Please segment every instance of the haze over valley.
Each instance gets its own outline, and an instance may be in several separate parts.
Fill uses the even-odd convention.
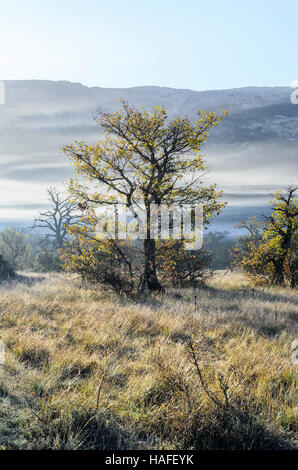
[[[64,190],[63,184],[73,173],[67,159],[61,151],[62,147],[76,140],[97,141],[101,136],[94,118],[98,109],[116,111],[120,106],[120,98],[134,105],[150,109],[153,105],[160,104],[164,105],[170,117],[178,114],[188,116],[194,120],[198,109],[220,112],[223,108],[228,111],[228,116],[212,131],[208,142],[203,149],[209,169],[204,178],[217,183],[219,188],[224,190],[224,199],[230,203],[213,225],[213,229],[234,231],[234,223],[249,216],[263,214],[271,193],[293,182],[297,171],[298,131],[298,107],[290,102],[291,87],[251,87],[226,90],[197,91],[149,86],[126,88],[111,88],[89,87],[67,81],[9,80],[5,82],[5,104],[0,105],[0,225],[12,224],[19,225],[30,223],[38,211],[47,207],[46,188],[53,185]]]

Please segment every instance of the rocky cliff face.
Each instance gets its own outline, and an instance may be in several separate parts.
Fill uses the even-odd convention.
[[[232,129],[234,134],[239,130],[239,138],[243,139],[243,127],[248,122],[251,134],[263,136],[268,134],[268,125],[270,135],[293,135],[294,123],[298,117],[298,107],[290,104],[290,97],[291,89],[287,87],[252,87],[227,90],[205,91],[179,90],[168,88],[148,86],[118,89],[94,87],[90,88],[77,83],[30,80],[31,81],[5,81],[6,97],[6,105],[0,107],[1,126],[5,125],[8,117],[10,122],[25,123],[32,126],[65,127],[92,126],[90,120],[96,113],[97,109],[101,108],[111,111],[118,109],[121,98],[137,106],[151,107],[156,104],[163,104],[171,115],[187,115],[194,120],[198,109],[217,111],[224,107],[229,113],[230,119],[226,126]],[[290,118],[289,122],[280,129],[281,118]]]

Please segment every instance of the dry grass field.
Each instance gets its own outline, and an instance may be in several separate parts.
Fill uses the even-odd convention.
[[[74,275],[25,275],[21,281],[0,286],[0,337],[6,348],[6,363],[0,366],[0,449],[290,449],[296,447],[295,434],[297,427],[297,369],[291,362],[290,344],[297,335],[296,331],[298,293],[290,289],[252,288],[239,274],[220,272],[205,288],[170,290],[163,296],[156,295],[141,301],[121,298],[94,285],[86,285]]]

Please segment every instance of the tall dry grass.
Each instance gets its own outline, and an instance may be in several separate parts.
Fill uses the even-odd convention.
[[[237,273],[218,273],[205,288],[178,290],[170,290],[163,296],[158,295],[133,301],[105,291],[97,286],[83,284],[77,277],[60,274],[40,276],[27,274],[22,281],[0,286],[0,338],[6,346],[6,363],[0,370],[0,445],[2,449],[125,449],[141,448],[162,449],[267,449],[294,448],[296,444],[297,407],[296,403],[297,371],[290,361],[290,345],[297,333],[294,322],[297,318],[297,292],[286,289],[267,289],[253,288]]]

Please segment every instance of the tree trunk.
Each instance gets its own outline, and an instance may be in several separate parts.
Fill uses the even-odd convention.
[[[282,258],[275,262],[274,263],[274,269],[273,284],[277,285],[278,286],[282,286],[285,284],[284,273],[284,259]]]
[[[158,279],[156,271],[155,252],[155,239],[144,239],[144,249],[145,263],[143,276],[140,291],[144,292],[147,287],[150,292],[155,291],[163,292],[164,290]]]
[[[290,287],[294,289],[296,287],[297,281],[297,271],[295,263],[294,262],[292,266],[290,263]]]

